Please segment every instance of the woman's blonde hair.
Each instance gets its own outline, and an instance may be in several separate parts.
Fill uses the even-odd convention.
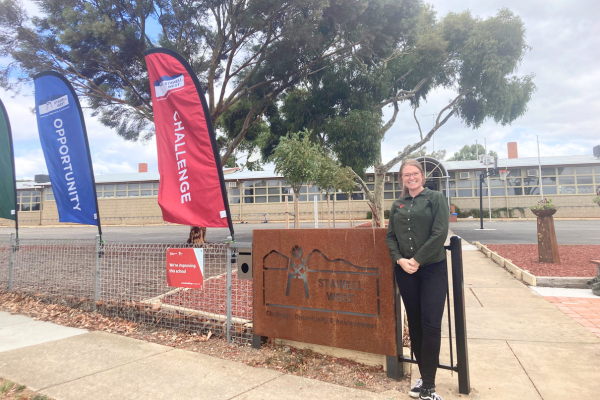
[[[421,185],[424,185],[426,181],[425,175],[421,163],[414,159],[405,159],[402,163],[399,170],[399,181],[402,182],[403,188],[402,193],[402,197],[406,196],[408,192],[408,188],[404,186],[404,183],[402,178],[403,170],[406,166],[413,166],[418,168],[422,176],[422,180]]]

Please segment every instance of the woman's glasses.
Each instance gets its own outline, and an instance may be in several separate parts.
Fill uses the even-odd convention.
[[[408,174],[402,174],[402,177],[405,179],[410,179],[411,177],[415,178],[420,176],[422,174],[419,172],[414,172],[416,173]]]

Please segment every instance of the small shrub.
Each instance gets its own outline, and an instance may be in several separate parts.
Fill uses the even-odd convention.
[[[544,199],[529,208],[532,210],[557,210],[557,205],[553,204],[552,199]]]
[[[593,200],[593,202],[599,205],[600,207],[600,196],[596,196]]]

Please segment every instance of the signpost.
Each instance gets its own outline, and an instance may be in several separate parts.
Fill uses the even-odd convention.
[[[255,344],[260,345],[260,337],[272,337],[349,349],[390,356],[397,360],[394,282],[393,270],[385,240],[386,229],[305,229],[301,230],[255,230],[253,234],[254,302],[254,324]]]

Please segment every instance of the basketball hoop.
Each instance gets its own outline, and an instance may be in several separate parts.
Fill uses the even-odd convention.
[[[509,171],[507,170],[499,170],[499,175],[501,180],[506,180],[507,176],[509,173]]]

